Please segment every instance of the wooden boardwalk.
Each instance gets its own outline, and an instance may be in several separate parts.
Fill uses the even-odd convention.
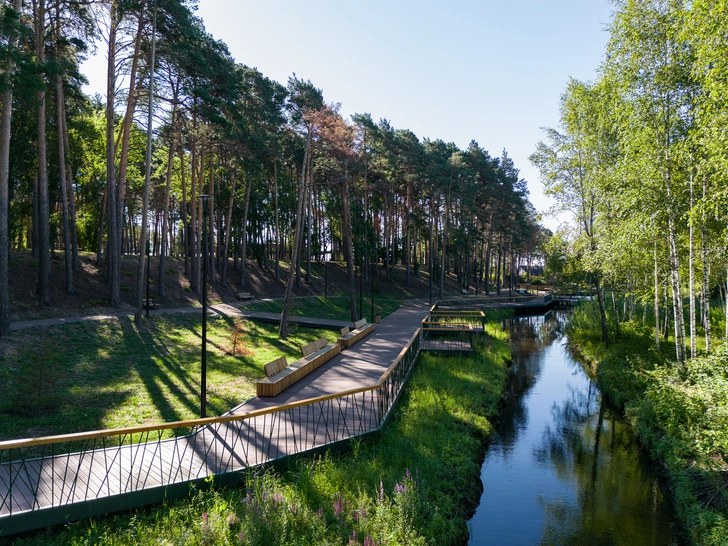
[[[172,438],[169,430],[155,429],[145,434],[121,434],[85,438],[59,446],[50,443],[9,449],[0,442],[0,535],[59,522],[42,517],[34,527],[13,526],[12,521],[16,516],[54,507],[68,507],[95,500],[153,489],[233,472],[283,457],[317,448],[376,430],[393,404],[406,378],[402,373],[374,389],[361,390],[376,385],[413,336],[428,312],[426,305],[409,303],[384,319],[374,333],[325,364],[276,397],[253,399],[235,408],[222,420],[197,426],[191,431]],[[341,396],[333,396],[353,390],[359,391]],[[286,406],[285,410],[273,410],[280,406]],[[313,403],[306,403],[311,399],[320,399]]]

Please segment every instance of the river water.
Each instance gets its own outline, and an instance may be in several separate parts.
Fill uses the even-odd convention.
[[[640,449],[630,425],[603,399],[596,385],[569,353],[562,332],[567,315],[550,313],[547,317],[523,317],[510,320],[505,325],[511,330],[514,358],[508,403],[502,412],[502,421],[487,451],[481,472],[484,491],[478,508],[470,523],[471,545],[625,545],[683,545],[677,522],[664,482],[649,459]]]

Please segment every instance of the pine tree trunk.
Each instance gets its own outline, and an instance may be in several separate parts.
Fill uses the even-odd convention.
[[[200,293],[198,269],[199,256],[198,253],[198,229],[197,188],[197,147],[194,140],[191,146],[191,168],[190,191],[190,264],[191,270],[190,279],[190,283],[194,291],[199,294]],[[196,119],[193,123],[196,131]]]
[[[168,153],[168,160],[164,198],[162,225],[160,242],[159,257],[158,286],[158,296],[163,299],[166,295],[165,278],[166,262],[166,258],[168,250],[169,214],[171,183],[173,171],[174,147],[170,141]],[[176,112],[173,112],[172,116],[174,120]]]
[[[188,279],[190,278],[190,261],[191,247],[190,240],[191,240],[189,227],[188,223],[187,212],[188,207],[185,162],[184,160],[185,156],[184,148],[180,148],[180,172],[182,195],[181,218],[183,230],[183,240],[182,242],[184,258],[184,272]]]
[[[209,276],[208,280],[212,285],[216,285],[216,273],[214,255],[215,243],[215,239],[213,226],[215,225],[214,219],[215,213],[215,193],[214,184],[215,180],[214,173],[214,161],[215,157],[214,153],[210,153],[210,171],[208,191],[209,195],[211,196],[209,202],[209,215],[213,220],[210,226],[209,225],[207,247],[210,251],[206,257],[208,261],[208,268]]]
[[[445,268],[447,243],[448,235],[451,194],[451,186],[448,186],[448,191],[447,191],[444,215],[443,224],[442,240],[439,288],[439,299],[444,299]]]
[[[74,272],[80,272],[80,267],[78,250],[77,219],[75,192],[73,188],[73,171],[69,156],[69,160],[66,165],[67,175],[66,173],[67,192],[70,211],[70,223],[72,251],[72,264]],[[70,152],[69,140],[65,102],[65,95],[61,104],[62,108],[63,137],[66,153]]]
[[[275,236],[275,273],[277,282],[281,282],[280,261],[280,250],[281,242],[278,203],[278,184],[277,161],[274,161],[274,206]]]
[[[56,99],[57,121],[58,133],[57,137],[59,157],[59,177],[62,213],[64,252],[65,276],[66,292],[70,294],[74,294],[73,271],[73,261],[70,229],[68,195],[68,189],[66,177],[66,150],[64,146],[63,108],[64,100],[63,83],[61,73],[56,74]],[[60,32],[57,26],[56,31],[56,41],[60,44]]]
[[[139,94],[136,87],[142,82],[137,83],[137,76],[144,18],[143,9],[139,9],[138,22],[134,45],[134,50],[129,78],[129,91],[127,99],[127,106],[122,125],[121,137],[117,142],[120,146],[119,165],[118,172],[119,178],[116,190],[116,208],[115,212],[119,239],[121,239],[121,235],[124,218],[124,210],[126,190],[126,183],[131,132]],[[120,255],[119,260],[115,262],[120,277]]]
[[[2,93],[2,107],[0,111],[0,336],[6,336],[10,334],[11,328],[11,322],[9,298],[9,242],[8,233],[9,201],[9,164],[13,95],[13,85],[9,85]],[[13,49],[18,47],[18,38],[14,33],[7,35],[8,47]],[[11,57],[3,68],[7,75],[11,77],[15,70],[15,65]],[[22,0],[14,0],[13,10],[19,15],[22,7]]]
[[[252,180],[250,176],[246,176],[246,190],[244,204],[241,249],[242,256],[241,259],[241,277],[240,286],[242,290],[245,286],[247,281],[247,266],[246,262],[247,248],[247,222],[251,189],[252,185]]]
[[[411,284],[411,232],[409,223],[409,212],[411,205],[411,185],[408,180],[406,188],[406,195],[405,208],[403,212],[403,228],[406,232],[405,243],[406,247],[405,251],[406,257],[405,256],[406,264],[406,284]]]
[[[50,304],[50,245],[49,206],[46,139],[46,104],[45,73],[40,73],[39,77],[42,82],[42,89],[37,92],[38,164],[38,200],[39,214],[38,245],[39,251],[38,284],[39,302],[42,307]],[[35,15],[35,28],[36,53],[39,63],[45,63],[45,0],[40,0],[37,5],[37,11]]]
[[[279,338],[283,340],[287,339],[287,335],[288,317],[292,307],[292,299],[293,285],[295,281],[295,271],[299,257],[298,252],[302,239],[301,228],[302,230],[303,203],[305,194],[307,165],[310,151],[312,136],[312,127],[309,126],[307,136],[298,195],[296,218],[296,223],[293,248],[284,301],[279,330]]]
[[[232,176],[232,183],[228,205],[227,212],[225,229],[224,250],[222,254],[222,285],[227,287],[227,276],[228,254],[230,245],[231,229],[231,224],[234,201],[234,196],[236,189],[237,177],[237,173],[235,169],[233,169]]]
[[[358,320],[356,304],[355,273],[353,255],[353,247],[349,191],[348,171],[345,175],[342,188],[343,224],[345,251],[346,255],[350,306],[350,316],[352,321]]]
[[[120,285],[120,239],[117,213],[116,208],[116,176],[115,153],[115,114],[114,109],[116,76],[115,78],[116,62],[116,36],[118,29],[118,4],[112,1],[110,17],[111,21],[108,49],[106,123],[106,147],[107,179],[106,183],[108,219],[108,241],[106,261],[109,274],[110,294],[110,306],[115,308],[121,306]]]

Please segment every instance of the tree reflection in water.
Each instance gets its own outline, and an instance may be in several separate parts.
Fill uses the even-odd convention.
[[[587,377],[581,365],[572,359],[563,343],[562,331],[567,316],[559,314],[546,320],[542,317],[525,317],[511,320],[506,324],[514,344],[514,360],[511,386],[501,425],[486,456],[481,475],[484,491],[480,507],[471,521],[471,544],[616,545],[663,545],[680,544],[671,505],[650,462],[640,450],[629,425],[603,400],[595,383]]]

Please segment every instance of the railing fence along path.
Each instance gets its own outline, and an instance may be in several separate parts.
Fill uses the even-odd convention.
[[[11,534],[86,517],[143,505],[186,494],[191,484],[202,485],[208,477],[215,476],[216,483],[234,483],[243,477],[238,471],[291,456],[333,446],[356,437],[378,431],[386,422],[414,365],[422,344],[422,332],[419,327],[375,384],[341,392],[292,401],[239,414],[234,413],[220,417],[51,437],[0,442],[0,536]],[[372,345],[363,351],[377,351],[377,336],[370,336]],[[378,345],[393,345],[384,332]]]

